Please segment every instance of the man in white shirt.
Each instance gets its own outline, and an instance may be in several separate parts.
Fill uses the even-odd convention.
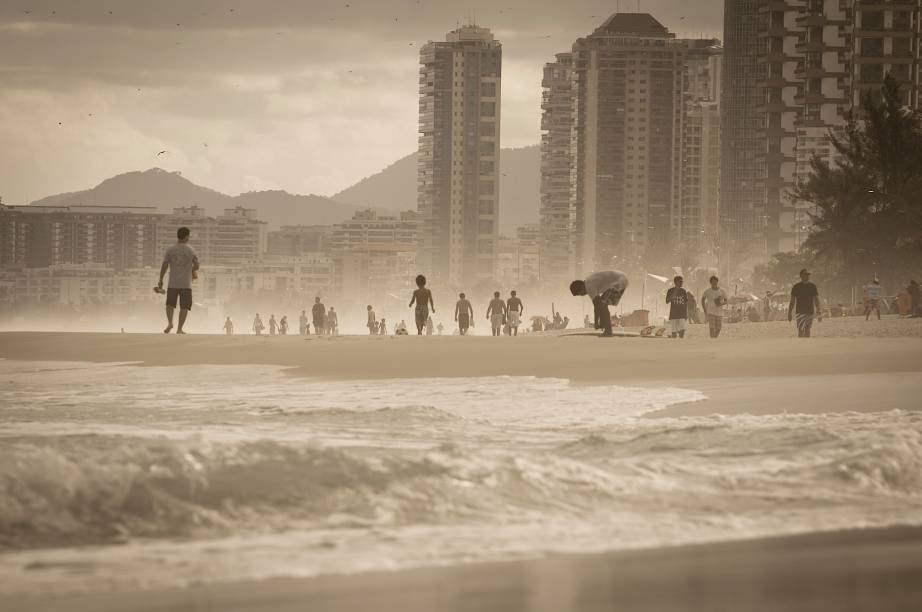
[[[709,328],[709,334],[711,338],[715,338],[719,337],[725,312],[725,306],[728,302],[727,295],[723,289],[719,288],[719,279],[715,276],[710,276],[710,287],[703,292],[701,300],[702,307],[706,316]]]
[[[602,336],[607,337],[612,336],[612,329],[611,318],[608,307],[619,303],[621,298],[629,283],[626,275],[619,271],[601,271],[592,274],[584,280],[575,280],[570,285],[571,294],[575,296],[586,295],[592,299],[595,316],[595,328],[603,330]]]
[[[186,227],[180,227],[177,232],[178,242],[166,250],[160,272],[157,288],[159,292],[163,292],[163,281],[168,269],[170,273],[166,295],[166,313],[168,324],[163,333],[168,334],[173,328],[173,316],[178,300],[180,309],[176,334],[184,334],[183,327],[192,305],[192,281],[197,278],[199,264],[196,253],[188,244],[190,230]]]

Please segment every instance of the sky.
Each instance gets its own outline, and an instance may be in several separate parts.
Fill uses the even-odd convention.
[[[0,195],[7,204],[22,204],[51,194],[88,188],[115,174],[154,167],[180,172],[191,181],[231,194],[268,188],[330,196],[417,149],[418,48],[428,40],[443,40],[448,31],[469,20],[491,29],[503,45],[502,147],[520,147],[540,142],[541,66],[616,12],[649,12],[680,37],[720,37],[723,11],[720,0],[498,0],[485,2],[457,0],[0,0]]]

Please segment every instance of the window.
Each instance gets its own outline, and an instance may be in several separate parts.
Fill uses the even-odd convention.
[[[878,57],[883,55],[883,39],[879,38],[861,38],[861,51],[862,55],[872,57]]]
[[[479,186],[479,195],[493,195],[494,191],[494,185],[493,181],[480,181]]]
[[[495,102],[481,102],[480,115],[486,117],[495,117],[496,110],[496,106]]]
[[[495,136],[495,127],[497,125],[493,122],[480,122],[480,136],[493,137]]]
[[[861,25],[860,29],[865,30],[882,30],[884,27],[884,11],[865,11],[861,13]]]
[[[481,84],[481,95],[485,97],[496,97],[496,83],[490,82],[485,82]]]
[[[868,81],[883,81],[883,66],[880,64],[863,64],[861,67],[861,80]]]

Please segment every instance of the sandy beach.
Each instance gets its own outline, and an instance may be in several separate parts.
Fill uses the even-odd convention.
[[[703,415],[769,415],[919,410],[922,385],[922,322],[892,319],[867,322],[854,318],[821,323],[815,339],[794,339],[791,327],[783,323],[728,326],[726,336],[714,342],[696,325],[686,340],[623,338],[602,339],[576,332],[515,338],[462,337],[350,337],[320,338],[138,334],[0,333],[0,358],[18,361],[128,363],[149,367],[194,365],[281,366],[289,376],[332,381],[502,376],[557,377],[582,385],[668,386],[701,391],[708,399],[675,405],[646,415],[649,419],[695,417]],[[861,530],[835,530],[786,537],[594,554],[553,554],[541,559],[298,579],[283,578],[132,593],[88,593],[66,598],[31,596],[0,597],[0,608],[27,612],[63,609],[81,611],[330,610],[401,609],[409,612],[435,610],[557,611],[574,610],[829,610],[908,611],[922,608],[922,538],[918,529],[898,527]],[[825,531],[819,518],[815,530]]]

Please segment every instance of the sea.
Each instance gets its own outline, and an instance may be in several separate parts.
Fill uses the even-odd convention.
[[[535,557],[550,554],[654,547],[840,529],[922,523],[922,413],[904,412],[663,417],[662,408],[708,398],[692,389],[573,384],[566,379],[521,377],[447,378],[334,381],[295,377],[281,367],[204,365],[176,367],[0,360],[0,595],[57,594],[163,588],[284,576],[315,576]]]

